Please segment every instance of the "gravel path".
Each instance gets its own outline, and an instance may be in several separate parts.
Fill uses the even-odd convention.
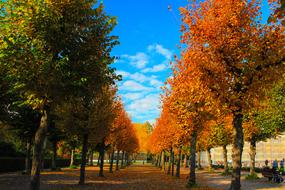
[[[159,169],[149,165],[145,165],[141,166],[137,165],[133,165],[125,169],[122,169],[111,174],[105,171],[105,177],[98,177],[98,167],[87,167],[87,172],[86,185],[82,186],[78,185],[79,173],[79,169],[75,170],[65,169],[59,172],[43,172],[41,178],[41,190],[188,190],[185,186],[186,182],[187,173],[181,175],[181,178],[178,178],[166,175],[161,171]],[[0,175],[0,190],[29,190],[29,176],[24,176],[18,173],[13,173],[11,174],[4,174]],[[200,187],[195,189],[204,190],[211,190],[210,188]]]
[[[86,185],[82,186],[78,185],[79,173],[79,169],[64,169],[58,172],[43,172],[41,178],[41,190],[188,190],[185,186],[189,170],[182,168],[180,178],[165,175],[161,170],[149,165],[138,166],[140,165],[133,165],[125,169],[122,169],[111,174],[107,172],[108,167],[106,166],[105,177],[98,177],[98,167],[87,167],[86,174]],[[204,190],[212,190],[206,186],[210,187],[214,190],[225,190],[229,189],[230,181],[230,176],[224,176],[220,175],[220,172],[209,173],[204,170],[197,171],[197,181],[200,187],[195,189]],[[22,175],[19,173],[0,174],[0,190],[29,190],[29,176]],[[285,183],[281,184],[270,182],[265,178],[261,178],[257,180],[244,180],[245,173],[242,177],[242,190],[285,190]]]
[[[222,176],[220,172],[209,173],[204,171],[198,171],[197,173],[198,179],[198,183],[203,183],[209,186],[209,187],[213,187],[220,190],[225,190],[229,189],[231,180],[231,176]],[[246,180],[245,177],[248,173],[242,173],[241,183],[242,187],[242,190],[285,190],[285,183],[278,184],[270,181],[269,182],[267,178],[265,178],[260,175],[259,174],[260,179],[254,180]]]

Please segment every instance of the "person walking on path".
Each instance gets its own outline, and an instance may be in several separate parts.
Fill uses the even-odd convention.
[[[278,162],[276,158],[273,162],[272,170],[273,168],[273,170],[277,170],[278,168]]]
[[[280,162],[280,171],[282,174],[283,176],[285,174],[284,165],[284,157]]]

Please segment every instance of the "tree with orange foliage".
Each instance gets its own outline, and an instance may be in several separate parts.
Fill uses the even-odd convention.
[[[170,175],[170,174],[174,175],[174,149],[176,148],[178,151],[178,157],[181,158],[181,148],[183,144],[183,139],[185,135],[183,131],[178,126],[175,119],[170,111],[167,103],[169,99],[167,97],[163,97],[163,103],[162,110],[160,116],[157,120],[152,134],[151,135],[149,142],[150,149],[153,154],[157,155],[156,164],[157,166],[161,167],[163,171],[166,170],[166,155],[168,158],[168,165],[167,174]],[[176,176],[179,177],[180,175],[180,161],[178,161],[176,169]]]
[[[194,3],[187,8],[182,8],[181,12],[183,16],[182,34],[182,42],[187,46],[183,53],[184,65],[185,68],[191,70],[202,89],[206,88],[209,93],[208,95],[220,101],[221,106],[225,107],[230,111],[233,116],[233,147],[232,151],[233,168],[231,185],[230,190],[240,190],[241,157],[243,148],[243,112],[251,106],[254,97],[258,97],[264,88],[270,86],[271,82],[277,80],[278,72],[284,72],[283,62],[285,61],[284,52],[285,39],[284,34],[284,27],[278,22],[269,26],[260,24],[257,18],[261,15],[259,3],[254,0],[249,2],[242,0],[207,0],[198,4]]]
[[[169,99],[167,103],[167,107],[169,107],[171,113],[175,119],[175,122],[178,127],[183,133],[184,140],[188,142],[190,141],[190,174],[188,184],[189,188],[190,187],[196,184],[196,176],[195,172],[196,160],[196,153],[197,135],[203,130],[203,126],[205,122],[212,118],[212,113],[210,113],[214,110],[210,107],[210,103],[215,104],[211,96],[206,96],[209,94],[208,90],[196,77],[197,74],[192,66],[190,67],[185,53],[183,51],[181,55],[181,60],[176,59],[176,64],[173,65],[173,77],[168,80],[170,87],[170,89],[165,93],[169,94]]]
[[[124,164],[124,160],[128,160],[129,154],[137,152],[139,149],[139,144],[138,139],[136,135],[135,129],[133,125],[129,116],[125,110],[121,101],[120,99],[117,103],[116,116],[112,127],[110,135],[109,133],[108,141],[111,145],[113,148],[111,159],[110,172],[112,172],[113,160],[114,156],[114,152],[115,148],[117,152],[116,169],[117,170],[119,170],[119,154],[121,150],[122,152],[121,165],[122,168]]]
[[[140,150],[138,151],[146,153],[149,151],[148,148],[148,140],[150,136],[150,132],[151,133],[147,127],[148,124],[146,123],[142,124],[138,123],[136,123],[134,124],[137,136],[138,137]]]

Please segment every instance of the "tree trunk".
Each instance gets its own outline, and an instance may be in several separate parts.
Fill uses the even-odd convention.
[[[121,151],[117,150],[117,154],[116,167],[116,171],[120,170],[119,169],[119,152]]]
[[[125,156],[125,166],[128,166],[128,153],[126,151]]]
[[[71,152],[70,163],[70,167],[74,165],[74,149],[72,149]]]
[[[250,175],[254,175],[255,173],[255,164],[256,148],[256,141],[252,139],[250,143],[250,154],[249,152],[250,156]]]
[[[226,145],[223,145],[223,150],[224,164],[224,171],[225,175],[228,175],[228,171],[229,171],[228,167],[227,154],[227,149]]]
[[[162,154],[162,167],[161,168],[164,173],[165,169],[165,152],[163,149]]]
[[[31,139],[30,139],[28,140],[27,141],[26,148],[26,152],[25,165],[25,169],[24,173],[26,174],[30,174],[31,172]]]
[[[121,163],[121,168],[123,168],[124,164],[124,160],[125,152],[123,150],[122,154]]]
[[[197,157],[198,165],[198,169],[202,169],[201,162],[201,151],[198,151],[197,155],[198,159]]]
[[[42,159],[42,154],[43,146],[46,136],[49,123],[49,108],[45,108],[43,111],[40,122],[40,125],[36,132],[35,137],[34,146],[33,157],[31,173],[30,189],[33,190],[39,190],[40,188],[40,174]]]
[[[97,159],[97,166],[101,165],[100,164],[100,152]]]
[[[174,149],[172,152],[171,159],[171,165],[172,163],[171,170],[171,175],[174,176],[174,172],[175,162],[174,157],[175,157],[174,153]]]
[[[156,155],[156,162],[155,166],[158,167],[159,165],[159,155]]]
[[[171,169],[171,164],[172,150],[172,146],[170,149],[168,160],[168,166],[167,175],[170,175]]]
[[[190,187],[194,186],[196,183],[196,176],[195,172],[196,162],[196,145],[197,137],[197,133],[195,130],[191,136],[190,143],[190,173],[187,186]]]
[[[94,155],[94,151],[92,149],[90,152],[90,166],[93,166],[94,165],[93,160],[94,156],[92,155]]]
[[[114,153],[114,149],[113,149],[111,154],[110,161],[109,173],[113,173],[113,167]]]
[[[101,146],[102,146],[100,150],[100,166],[99,177],[104,177],[103,171],[104,167],[104,157],[105,151],[103,143]]]
[[[185,154],[184,161],[184,168],[187,168],[188,166],[188,155]]]
[[[178,153],[178,157],[176,171],[176,177],[180,177],[180,169],[181,155],[181,147],[179,147]]]
[[[162,167],[161,162],[162,164],[162,151],[159,156],[159,162],[158,167],[161,168]]]
[[[85,175],[86,159],[87,154],[88,146],[87,148],[88,144],[88,134],[84,134],[83,138],[82,151],[80,172],[80,179],[79,184],[82,185],[85,183]]]
[[[53,143],[53,149],[52,164],[52,169],[51,167],[52,171],[54,171],[56,170],[56,165],[57,151],[57,142],[53,142],[52,145]]]
[[[231,183],[230,190],[240,190],[241,188],[240,178],[241,176],[241,166],[242,168],[241,160],[243,148],[243,131],[242,124],[243,116],[241,112],[242,111],[240,107],[239,111],[234,112],[233,117],[233,140],[232,153],[233,169]]]
[[[211,170],[212,170],[212,164],[211,153],[211,149],[209,148],[207,149],[208,163],[208,169]]]

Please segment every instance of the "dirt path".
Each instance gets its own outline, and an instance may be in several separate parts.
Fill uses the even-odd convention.
[[[105,167],[105,177],[98,177],[98,167],[87,167],[86,185],[82,186],[78,186],[79,173],[78,169],[70,170],[72,169],[64,169],[59,172],[42,172],[41,190],[186,190],[185,184],[186,184],[189,171],[190,170],[182,168],[181,174],[181,178],[178,178],[166,175],[161,171],[159,169],[149,165],[133,165],[125,169],[122,169],[113,173],[108,173],[108,166]],[[229,189],[230,181],[230,176],[221,176],[219,172],[211,173],[201,170],[203,171],[197,171],[197,181],[199,185],[203,185],[204,187],[196,188],[202,190],[210,190],[210,188],[206,188],[205,186],[209,186],[217,190],[225,190]],[[0,190],[29,190],[29,176],[24,176],[18,173],[11,173],[9,174],[0,174]],[[269,182],[264,178],[252,181],[244,179],[244,174],[242,178],[242,190],[285,190],[285,184],[278,184],[271,182]]]
[[[137,165],[133,165],[129,167],[113,173],[113,174],[108,173],[108,171],[105,171],[105,177],[98,177],[98,167],[88,167],[87,170],[86,186],[78,186],[79,173],[78,169],[76,170],[64,169],[59,172],[46,172],[42,173],[42,177],[41,190],[184,190],[188,189],[185,187],[187,174],[182,174],[180,179],[170,176],[166,175],[158,169],[152,166],[148,165],[139,166]],[[28,190],[29,177],[18,174],[13,173],[13,174],[0,175],[0,190]],[[211,190],[208,188],[196,188],[202,190]]]
[[[220,172],[209,173],[205,171],[197,171],[198,184],[199,183],[203,183],[208,186],[216,189],[223,190],[228,190],[230,186],[231,178],[230,176],[222,176]],[[246,180],[245,177],[248,173],[242,173],[241,181],[242,189],[243,190],[285,190],[285,183],[278,184],[273,182],[268,181],[268,179],[263,177],[259,174],[260,179],[252,180]]]

